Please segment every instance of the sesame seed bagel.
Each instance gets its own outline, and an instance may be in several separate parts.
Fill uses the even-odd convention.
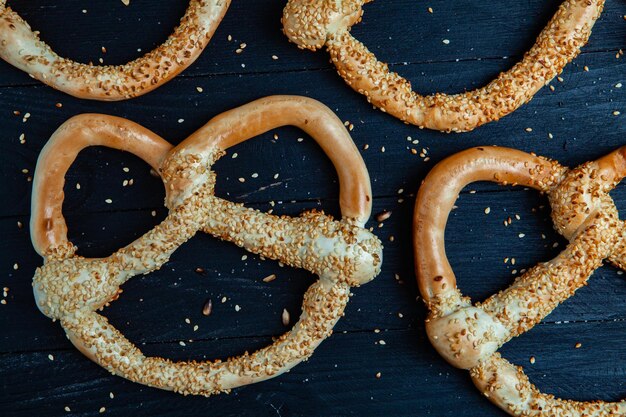
[[[376,236],[363,227],[371,212],[371,194],[369,177],[364,163],[342,122],[326,107],[313,99],[291,96],[275,96],[258,100],[217,116],[175,148],[151,131],[125,119],[97,114],[79,115],[65,122],[53,135],[40,155],[34,177],[31,225],[31,238],[36,251],[44,257],[44,265],[37,269],[33,281],[35,300],[43,314],[60,322],[72,343],[85,355],[112,373],[142,384],[185,394],[211,395],[280,375],[311,356],[316,347],[331,334],[335,324],[343,314],[352,287],[369,282],[381,271],[382,245]],[[164,265],[174,251],[200,230],[244,248],[253,253],[317,274],[319,278],[305,293],[300,318],[291,330],[263,349],[224,360],[174,362],[163,358],[147,356],[97,312],[119,297],[121,285],[134,276],[149,273]],[[160,224],[130,244],[105,258],[91,259],[76,255],[76,247],[67,239],[67,227],[62,213],[64,177],[80,150],[96,144],[134,153],[160,173],[165,186],[168,215]],[[297,217],[271,215],[216,197],[214,193],[216,177],[210,166],[230,147],[269,130],[284,125],[294,125],[309,133],[330,156],[339,176],[342,219],[337,221],[321,212],[311,211]]]
[[[34,78],[54,88],[78,98],[107,101],[117,101],[137,97],[152,91],[172,79],[195,61],[209,42],[228,8],[231,0],[191,0],[185,14],[181,19],[180,24],[163,44],[138,59],[123,65],[99,66],[79,63],[59,56],[44,42],[40,40],[39,33],[32,30],[26,21],[6,5],[6,0],[0,0],[0,57],[12,65],[24,71]]]
[[[562,71],[566,64],[576,57],[589,38],[593,25],[600,16],[605,0],[565,0],[522,60],[485,86],[478,89],[451,95],[439,93],[423,96],[413,91],[409,81],[392,71],[361,43],[350,34],[351,26],[361,20],[362,5],[372,0],[290,0],[284,10],[282,22],[286,36],[300,48],[313,50],[320,49],[325,45],[340,76],[356,91],[364,95],[370,103],[404,122],[426,128],[448,132],[466,132],[507,115],[532,99],[536,93]]]
[[[418,285],[429,312],[426,322],[427,334],[433,346],[453,366],[469,370],[474,383],[484,395],[501,408],[513,416],[602,417],[626,415],[626,401],[611,403],[599,401],[581,402],[560,399],[540,392],[528,379],[522,370],[501,357],[497,351],[503,344],[534,327],[555,308],[587,283],[590,276],[607,259],[622,269],[625,265],[626,229],[608,193],[626,176],[626,146],[598,160],[570,169],[550,160],[513,149],[494,147],[477,147],[455,154],[436,165],[424,181],[418,193],[414,214],[414,252]],[[518,277],[510,287],[475,305],[457,289],[456,278],[445,253],[444,234],[448,217],[461,190],[475,181],[490,181],[505,185],[518,185],[535,189],[547,194],[552,208],[552,217],[557,231],[569,240],[567,247],[552,260],[537,265]]]

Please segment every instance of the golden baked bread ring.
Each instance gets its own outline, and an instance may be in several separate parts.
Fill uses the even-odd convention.
[[[587,283],[590,276],[607,259],[621,269],[626,268],[626,228],[609,193],[626,175],[626,146],[599,159],[570,170],[553,161],[513,149],[494,147],[478,147],[455,154],[435,166],[425,179],[418,193],[414,214],[414,252],[419,289],[429,309],[426,328],[430,341],[439,353],[453,366],[469,370],[474,383],[486,397],[510,414],[516,416],[610,417],[626,415],[626,401],[610,403],[600,401],[582,402],[561,399],[540,392],[528,379],[520,367],[513,366],[496,352],[504,343],[534,327],[555,308]],[[547,194],[552,208],[552,218],[556,228],[570,243],[555,259],[537,265],[518,277],[510,287],[475,305],[457,289],[456,279],[445,252],[444,235],[447,219],[461,190],[467,185],[477,181],[487,181],[533,188]]]
[[[368,282],[379,273],[382,261],[382,243],[363,225],[370,215],[372,201],[369,177],[363,161],[342,122],[326,107],[312,99],[290,96],[275,96],[258,100],[218,116],[174,148],[162,138],[135,123],[117,117],[94,114],[76,116],[63,124],[54,134],[40,155],[34,178],[32,205],[31,236],[35,248],[44,258],[44,265],[36,270],[33,286],[37,305],[45,315],[60,322],[72,343],[84,354],[113,373],[142,384],[187,394],[210,395],[277,376],[310,357],[317,346],[330,335],[335,324],[343,314],[352,287]],[[167,359],[146,356],[96,311],[117,298],[120,285],[134,276],[149,273],[161,267],[178,247],[200,230],[236,244],[253,253],[317,274],[319,278],[305,293],[300,319],[291,330],[263,349],[225,360],[173,362]],[[67,238],[67,227],[62,214],[64,175],[80,150],[92,145],[102,145],[130,152],[142,158],[160,173],[164,182],[169,213],[165,220],[141,237],[106,258],[90,259],[75,255],[76,249]],[[271,215],[213,196],[215,174],[210,167],[229,147],[282,125],[296,125],[313,137],[330,157],[338,172],[342,220],[337,221],[321,212],[309,212],[297,217]]]
[[[26,21],[6,5],[6,0],[0,0],[0,57],[12,65],[26,72],[31,76],[52,87],[78,98],[107,101],[118,101],[140,96],[157,88],[170,80],[184,70],[197,59],[212,37],[228,8],[231,0],[191,0],[185,14],[182,18],[180,24],[164,43],[142,57],[123,65],[109,66],[98,66],[79,63],[59,56],[44,42],[39,39],[39,33],[32,30]]]
[[[286,36],[299,47],[314,50],[326,46],[340,76],[356,91],[366,96],[367,100],[375,106],[401,120],[420,127],[449,132],[464,132],[507,115],[529,101],[545,85],[561,72],[565,65],[576,57],[589,38],[593,25],[600,15],[604,4],[604,0],[565,0],[531,48],[520,62],[482,88],[453,95],[438,93],[425,97],[413,91],[408,80],[393,72],[349,32],[352,25],[360,21],[363,13],[362,5],[372,0],[290,0],[284,10],[282,22]]]

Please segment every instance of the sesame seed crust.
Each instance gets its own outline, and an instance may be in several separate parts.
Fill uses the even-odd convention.
[[[565,0],[522,60],[482,88],[453,95],[438,93],[425,97],[413,91],[410,82],[398,74],[393,72],[360,42],[349,33],[351,26],[361,20],[363,0],[290,0],[284,10],[282,22],[286,36],[300,48],[314,50],[326,46],[339,75],[356,91],[364,95],[370,103],[404,122],[431,129],[449,132],[464,132],[507,115],[529,101],[545,85],[561,72],[565,66],[576,57],[589,38],[593,25],[600,16],[605,0]]]
[[[184,70],[197,59],[212,37],[228,8],[231,0],[191,0],[185,14],[182,18],[179,25],[164,43],[145,55],[124,65],[108,66],[100,66],[79,63],[59,56],[44,42],[39,39],[39,34],[31,29],[27,22],[6,5],[6,0],[0,0],[0,57],[9,63],[49,86],[79,98],[107,101],[117,101],[137,97],[153,90],[167,82]]]
[[[521,369],[502,358],[497,351],[504,343],[529,330],[546,317],[551,311],[585,285],[593,272],[607,259],[619,267],[624,266],[625,229],[614,203],[608,193],[626,176],[626,146],[595,161],[586,163],[571,170],[547,159],[513,149],[494,147],[479,147],[460,152],[439,163],[428,175],[419,190],[414,213],[414,251],[418,284],[429,311],[426,328],[430,341],[439,353],[453,366],[469,370],[476,386],[494,403],[513,416],[626,416],[626,402],[579,402],[561,399],[542,393],[530,382]],[[456,278],[445,253],[444,234],[448,216],[461,190],[474,181],[490,181],[505,185],[519,185],[536,189],[548,195],[555,229],[569,240],[567,247],[552,260],[536,265],[516,279],[510,287],[472,306],[470,298],[462,296],[456,284]]]
[[[53,135],[40,156],[35,173],[31,227],[33,245],[44,258],[44,265],[36,270],[33,286],[37,307],[47,316],[60,322],[72,343],[85,355],[112,373],[143,384],[184,394],[211,395],[278,376],[312,355],[315,348],[332,333],[334,325],[344,313],[351,288],[371,281],[381,271],[382,245],[379,239],[363,226],[371,210],[371,200],[362,195],[342,194],[356,201],[340,202],[344,219],[337,221],[322,212],[311,211],[296,217],[271,215],[213,196],[216,177],[210,166],[231,146],[287,121],[297,125],[302,124],[324,150],[333,149],[332,163],[348,165],[338,167],[341,184],[352,183],[359,192],[371,193],[365,166],[341,121],[319,102],[301,97],[277,96],[258,100],[215,118],[175,148],[153,133],[125,119],[95,114],[77,116],[64,123]],[[120,285],[136,275],[150,273],[165,264],[173,252],[200,230],[244,248],[253,253],[317,274],[319,278],[305,293],[300,318],[293,328],[268,347],[225,360],[174,362],[160,357],[148,357],[97,312],[119,297]],[[135,153],[158,171],[165,185],[168,215],[160,224],[130,244],[105,258],[89,259],[76,255],[76,248],[67,239],[67,228],[62,213],[64,175],[80,150],[93,145],[102,145]],[[292,106],[291,119],[283,113]],[[240,128],[246,132],[235,133],[234,128]]]

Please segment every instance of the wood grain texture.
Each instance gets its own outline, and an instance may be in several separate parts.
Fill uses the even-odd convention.
[[[297,50],[280,32],[281,1],[235,1],[206,51],[184,74],[151,94],[122,103],[98,103],[76,100],[40,84],[0,61],[0,200],[0,286],[9,288],[6,304],[0,306],[0,416],[63,415],[96,416],[102,406],[109,415],[258,415],[362,415],[503,416],[472,385],[467,374],[451,368],[430,347],[423,330],[424,309],[417,297],[411,254],[411,218],[415,191],[435,162],[470,146],[498,144],[536,152],[572,166],[602,155],[626,143],[626,87],[626,57],[616,58],[619,49],[626,49],[626,2],[609,0],[588,44],[557,81],[512,115],[464,135],[453,135],[416,129],[374,109],[342,82],[328,62],[327,54]],[[394,214],[380,227],[374,219],[369,224],[386,245],[383,271],[376,280],[356,290],[335,333],[309,360],[281,378],[208,399],[184,397],[132,384],[109,374],[80,355],[68,342],[59,326],[38,313],[32,297],[31,278],[41,261],[32,248],[28,234],[30,180],[40,150],[55,129],[69,117],[88,111],[129,117],[176,144],[220,112],[269,94],[303,94],[322,101],[355,127],[351,133],[369,168],[374,196],[374,214],[389,209]],[[296,318],[305,288],[314,280],[308,273],[276,265],[209,236],[198,235],[176,252],[169,263],[158,272],[129,281],[120,299],[103,313],[146,352],[180,359],[224,357],[259,347],[286,330],[280,316],[284,307]],[[559,1],[495,2],[434,0],[428,3],[376,1],[366,6],[364,19],[352,32],[422,92],[453,92],[481,85],[516,62],[557,8]],[[501,349],[505,356],[525,369],[542,390],[569,398],[616,400],[626,395],[623,322],[626,318],[626,284],[622,274],[608,265],[597,272],[586,287],[552,313],[543,324]],[[445,242],[462,291],[479,301],[509,284],[519,271],[554,256],[565,243],[552,229],[546,199],[533,191],[476,183],[464,191],[449,221]],[[105,256],[142,234],[164,217],[162,184],[141,160],[119,152],[97,148],[83,151],[67,176],[65,209],[72,239],[86,256]],[[293,215],[314,207],[338,215],[336,178],[331,165],[312,140],[294,128],[281,128],[232,149],[215,167],[218,177],[217,194],[253,207]],[[83,61],[122,63],[164,41],[184,12],[185,2],[132,0],[128,7],[115,0],[100,2],[8,1],[60,54]],[[612,192],[619,208],[626,209],[626,186]],[[208,298],[214,302],[213,314],[206,318],[200,311]],[[266,284],[261,278],[274,273],[278,279]],[[506,228],[502,222],[510,216],[514,221]],[[424,148],[429,159],[418,156]]]

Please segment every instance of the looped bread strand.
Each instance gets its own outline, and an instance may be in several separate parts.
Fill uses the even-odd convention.
[[[107,101],[117,101],[137,97],[147,93],[166,83],[188,67],[196,60],[209,42],[228,8],[231,0],[191,0],[187,9],[178,26],[164,43],[142,57],[123,65],[98,66],[79,63],[59,56],[44,42],[39,39],[39,33],[32,30],[26,21],[6,5],[6,0],[0,0],[0,57],[12,65],[24,71],[34,78],[56,89],[78,98]]]
[[[529,330],[542,320],[555,308],[586,284],[591,274],[607,259],[619,267],[626,266],[626,229],[609,194],[626,174],[626,146],[600,159],[569,170],[556,162],[512,149],[493,147],[479,147],[455,154],[438,164],[428,175],[419,190],[414,213],[414,251],[419,289],[430,311],[426,324],[429,339],[438,352],[453,366],[469,370],[475,385],[493,402],[513,416],[616,416],[626,414],[626,403],[582,402],[563,400],[541,392],[530,382],[521,369],[512,365],[497,353],[498,348],[511,339]],[[555,258],[532,268],[516,279],[510,287],[473,306],[469,298],[462,295],[456,285],[456,278],[445,253],[444,232],[448,216],[462,188],[475,181],[490,181],[506,185],[521,185],[547,193],[552,209],[552,216],[556,229],[569,240],[568,246]]]
[[[440,93],[424,96],[413,91],[410,82],[398,74],[393,72],[360,42],[349,33],[351,26],[361,20],[363,0],[290,0],[284,10],[282,22],[286,36],[300,48],[314,50],[326,46],[340,76],[356,91],[364,95],[370,103],[404,122],[426,128],[448,132],[465,132],[505,116],[529,101],[545,85],[561,72],[565,66],[576,57],[589,38],[593,25],[600,16],[605,0],[565,0],[521,61],[482,88],[452,95]]]

